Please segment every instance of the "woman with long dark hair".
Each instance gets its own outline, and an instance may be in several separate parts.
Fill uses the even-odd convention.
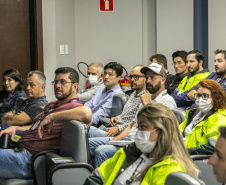
[[[17,101],[19,97],[26,97],[26,95],[24,91],[23,90],[24,81],[21,76],[21,75],[18,70],[14,69],[8,69],[10,70],[6,70],[3,74],[3,89],[0,93],[0,106],[1,110],[0,112],[0,116],[1,118],[3,114],[7,112],[12,111],[16,108],[17,104]]]

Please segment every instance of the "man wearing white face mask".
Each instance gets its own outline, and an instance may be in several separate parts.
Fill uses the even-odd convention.
[[[212,154],[214,151],[214,146],[218,137],[219,137],[219,133],[218,128],[221,126],[226,126],[226,97],[225,93],[223,89],[218,82],[210,79],[201,81],[198,85],[198,89],[197,94],[195,94],[196,99],[196,103],[199,108],[192,109],[186,112],[186,117],[184,122],[179,125],[180,129],[185,140],[185,147],[188,148],[189,153],[193,155],[196,154]]]
[[[94,62],[90,64],[88,68],[88,73],[87,80],[90,85],[85,89],[78,92],[77,96],[79,97],[79,101],[83,103],[83,104],[92,99],[93,96],[99,89],[104,87],[103,78],[103,65],[99,62]]]

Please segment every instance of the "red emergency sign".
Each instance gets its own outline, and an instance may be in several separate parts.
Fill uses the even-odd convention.
[[[113,11],[113,0],[100,0],[100,11]]]

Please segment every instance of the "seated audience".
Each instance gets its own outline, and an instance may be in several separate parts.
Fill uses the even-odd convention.
[[[129,77],[131,82],[131,89],[135,91],[130,95],[130,96],[124,107],[122,112],[121,115],[117,116],[118,117],[113,117],[110,119],[110,123],[111,127],[106,130],[106,132],[101,129],[96,128],[92,126],[90,128],[89,133],[89,137],[107,137],[116,135],[126,128],[135,117],[141,102],[140,96],[146,92],[146,76],[145,76],[139,71],[145,66],[142,66],[138,65],[133,68],[131,72]]]
[[[24,100],[21,104],[17,106],[15,110],[5,113],[2,117],[2,125],[5,125],[1,128],[3,129],[9,126],[10,125],[24,125],[31,124],[38,113],[41,112],[40,108],[44,108],[48,101],[46,100],[45,91],[46,78],[44,74],[41,72],[36,70],[34,71],[30,71],[27,76],[26,89],[26,91],[28,98]]]
[[[186,76],[190,75],[189,71],[188,73],[187,59],[186,61],[187,56],[187,52],[185,51],[177,51],[172,54],[173,62],[173,64],[175,71],[176,74],[171,78],[166,81],[165,87],[167,90],[168,94],[172,94],[173,92],[178,86],[182,79]]]
[[[113,157],[102,163],[100,167],[95,170],[90,177],[89,176],[83,185],[88,185],[95,184],[95,182],[100,182],[97,184],[111,184],[115,185],[124,184],[140,184],[163,185],[168,174],[179,171],[185,172],[195,176],[199,174],[196,166],[189,156],[189,155],[184,146],[182,138],[178,127],[178,123],[174,114],[170,109],[158,103],[149,103],[140,110],[138,114],[138,130],[135,137],[135,143],[129,145],[124,148],[120,148]]]
[[[23,90],[24,81],[21,76],[21,75],[18,70],[14,69],[8,69],[10,70],[6,70],[3,74],[3,89],[4,90],[0,91],[0,117],[1,119],[2,115],[6,113],[6,112],[13,111],[16,107],[18,98],[22,97],[26,97],[26,95],[24,91]]]
[[[226,50],[216,50],[215,53],[215,65],[214,63],[215,68],[215,72],[213,72],[205,79],[211,79],[216,81],[221,85],[225,92],[226,90]],[[195,95],[197,92],[198,87],[196,86],[194,86],[190,91],[187,96],[192,100],[195,101],[194,93]]]
[[[80,102],[84,103],[83,104],[92,99],[93,96],[99,89],[104,87],[103,80],[103,65],[101,63],[97,62],[94,62],[90,64],[88,68],[88,73],[87,80],[89,84],[89,86],[85,88],[87,89],[81,90],[77,93],[77,97],[78,96]]]
[[[140,105],[139,109],[140,109],[145,105],[151,102],[157,102],[162,104],[170,108],[171,109],[176,108],[176,104],[173,98],[169,95],[168,95],[164,85],[165,81],[166,74],[162,67],[160,65],[156,64],[152,64],[148,66],[150,67],[143,68],[141,69],[141,73],[145,74],[146,78],[147,78],[146,83],[146,88],[148,92],[141,95],[140,98],[142,103]],[[108,159],[114,155],[116,151],[120,149],[120,147],[112,145],[105,145],[106,142],[110,140],[116,141],[117,140],[123,140],[121,139],[132,141],[134,140],[135,134],[137,130],[137,114],[134,119],[130,124],[130,125],[123,130],[119,135],[114,138],[112,137],[108,137],[112,135],[107,135],[107,133],[103,131],[100,131],[98,135],[93,134],[89,133],[90,139],[89,137],[90,153],[93,158],[94,156],[94,166],[95,168],[100,166],[104,161]],[[102,132],[101,136],[100,132]]]
[[[150,63],[156,63],[160,65],[161,65],[165,72],[167,76],[166,77],[165,87],[166,89],[168,88],[168,84],[169,82],[167,81],[172,81],[172,77],[173,79],[174,75],[170,74],[167,68],[167,60],[165,56],[161,54],[156,54],[152,56],[151,56],[149,60],[150,60]]]
[[[121,88],[120,87],[119,82],[121,78],[122,72],[123,70],[121,64],[120,64],[116,62],[111,62],[104,66],[104,83],[105,87],[98,90],[91,100],[85,103],[84,105],[89,107],[92,111],[92,123],[90,124],[97,125],[98,123],[100,118],[109,116],[112,106],[112,100],[114,95],[117,94],[124,94]]]
[[[191,88],[196,85],[202,80],[206,78],[209,74],[208,69],[203,69],[204,58],[201,52],[197,50],[193,50],[189,52],[187,56],[188,70],[188,71],[192,74],[185,77],[184,77],[178,86],[178,88],[174,90],[174,91],[171,95],[174,99],[178,107],[185,109],[193,104],[193,100],[192,102],[187,96],[188,93]]]
[[[186,139],[185,146],[188,150],[190,154],[212,154],[214,151],[214,147],[211,143],[215,140],[216,141],[219,136],[218,127],[226,125],[226,95],[222,87],[214,80],[209,79],[199,82],[198,86],[198,90],[196,95],[196,103],[198,107],[189,111],[187,111],[185,121],[180,124],[180,129],[184,138]]]
[[[226,146],[226,127],[221,127],[219,128],[220,136],[216,143],[215,150],[213,154],[210,158],[208,162],[211,166],[212,164],[214,174],[216,175],[217,180],[221,183],[226,184]]]
[[[83,104],[79,102],[76,95],[76,91],[78,87],[78,81],[79,79],[77,71],[72,68],[64,67],[60,67],[55,72],[55,79],[53,82],[55,95],[57,99],[56,101],[53,101],[47,104],[43,111],[35,118],[32,125],[26,126],[12,126],[0,132],[0,136],[7,133],[11,135],[11,138],[13,141],[16,130],[29,130],[24,133],[19,141],[19,145],[23,148],[21,150],[5,149],[0,149],[1,162],[0,169],[0,178],[32,178],[31,163],[31,156],[35,153],[40,151],[49,150],[59,150],[60,148],[61,136],[63,124],[65,121],[75,119],[88,124],[91,120],[91,110],[87,107],[83,106]]]

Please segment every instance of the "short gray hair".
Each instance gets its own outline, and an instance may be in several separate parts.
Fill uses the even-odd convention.
[[[104,70],[102,63],[98,62],[94,62],[90,64],[89,67],[91,66],[96,67],[99,74],[101,74],[105,71]]]
[[[41,85],[46,85],[46,77],[41,71],[35,70],[34,71],[30,71],[27,76],[27,77],[31,77],[32,76],[35,74],[38,76],[38,81],[37,82]]]

